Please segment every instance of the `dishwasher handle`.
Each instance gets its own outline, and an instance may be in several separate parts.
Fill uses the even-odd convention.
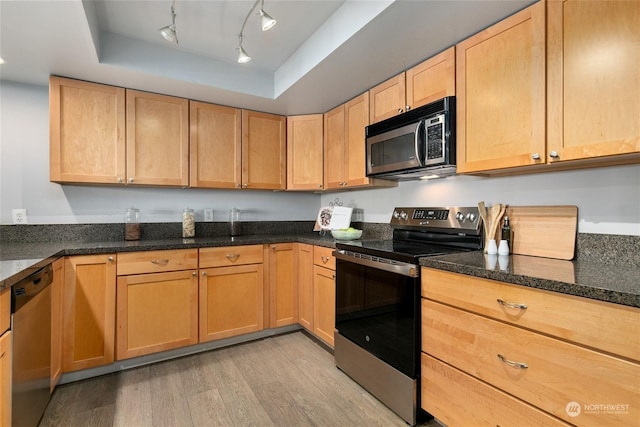
[[[13,285],[11,289],[11,313],[15,313],[22,307],[51,284],[53,280],[53,270],[50,264],[45,267],[39,269]]]

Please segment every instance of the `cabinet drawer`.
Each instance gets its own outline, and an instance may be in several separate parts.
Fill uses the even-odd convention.
[[[422,296],[434,300],[513,324],[524,327],[607,352],[640,361],[640,309],[573,296],[536,289],[426,268],[422,268]],[[506,304],[513,303],[527,305],[523,310],[500,304],[499,299]]]
[[[10,328],[10,313],[11,309],[10,305],[11,297],[11,289],[7,288],[0,293],[0,335]]]
[[[421,353],[421,407],[439,420],[450,426],[502,426],[517,425],[521,427],[559,426],[569,426],[570,425],[552,416],[462,372],[423,353]]]
[[[186,249],[182,250],[142,251],[141,252],[121,253],[117,254],[117,276],[126,275],[150,273],[196,269],[198,268],[198,253],[197,249]]]
[[[199,256],[200,268],[205,268],[226,266],[254,264],[262,264],[264,258],[262,245],[249,245],[247,246],[235,246],[215,248],[205,248],[199,250]]]
[[[334,270],[335,270],[335,258],[332,253],[333,253],[333,249],[331,248],[316,246],[314,246],[313,257],[314,255],[314,264],[320,266]]]
[[[579,424],[586,426],[618,425],[623,426],[630,425],[640,417],[640,365],[620,359],[464,311],[423,299],[422,304],[422,350],[427,353],[515,396],[549,413],[569,422],[576,421],[567,414],[566,407],[571,402],[578,402],[582,405],[626,405],[622,411],[611,413],[605,410],[583,411],[580,415]],[[520,367],[511,362],[523,363],[528,367]]]

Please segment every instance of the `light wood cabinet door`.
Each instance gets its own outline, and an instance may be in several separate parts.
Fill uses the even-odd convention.
[[[323,189],[323,114],[313,114],[287,117],[287,190],[313,190],[317,191]]]
[[[242,139],[241,126],[242,122],[240,109],[217,105],[194,101],[190,101],[190,160],[189,164],[190,172],[190,186],[198,188],[240,188],[242,166],[241,143]]]
[[[0,338],[0,427],[10,427],[12,418],[12,335],[11,331],[6,331]]]
[[[52,263],[53,275],[51,286],[51,381],[50,388],[52,392],[59,380],[62,373],[62,359],[63,337],[63,289],[65,277],[64,276],[64,258],[60,258]]]
[[[12,289],[8,288],[0,292],[0,335],[6,331],[10,328],[11,316],[11,290]]]
[[[368,93],[370,102],[369,111],[369,119],[367,124],[378,122],[405,112],[407,107],[405,95],[406,93],[406,79],[405,72],[403,72],[370,89]]]
[[[117,280],[117,343],[116,347],[117,361],[129,358],[187,346],[198,342],[198,279],[196,270],[184,270],[186,271],[120,276]]]
[[[451,47],[406,71],[406,108],[413,109],[422,106],[449,96],[455,96],[455,47]]]
[[[286,189],[286,119],[282,116],[247,110],[242,110],[242,188],[259,189],[282,190]]]
[[[296,261],[299,299],[299,322],[304,328],[313,333],[314,317],[314,298],[313,279],[314,275],[313,270],[314,265],[313,260],[314,246],[300,243],[297,246],[297,263]]]
[[[530,165],[544,162],[546,142],[545,107],[545,2],[539,2],[459,43],[456,47],[457,129],[457,168],[459,173],[467,173]]]
[[[63,293],[63,373],[111,364],[114,360],[115,316],[116,282],[116,269],[115,254],[72,256],[65,259],[65,279]]]
[[[343,104],[324,114],[324,189],[331,189],[341,188],[346,185],[345,176],[345,155],[346,151],[345,144],[345,106]]]
[[[49,90],[50,116],[50,181],[62,183],[99,183],[110,184],[123,183],[125,178],[125,89],[116,87],[51,76]]]
[[[346,186],[359,186],[368,185],[370,182],[366,175],[366,157],[365,128],[369,123],[369,93],[366,92],[361,95],[353,99],[345,104],[345,129],[346,159],[345,176]]]
[[[269,311],[269,327],[277,327],[294,324],[298,322],[298,289],[296,275],[295,252],[293,248],[294,243],[268,244],[269,252],[269,290],[270,296]]]
[[[211,268],[201,271],[199,282],[199,342],[205,342],[263,330],[264,324],[264,277],[262,264]]]
[[[559,1],[547,1],[548,14],[547,85],[548,158],[549,162],[591,158],[640,152],[640,1]]]
[[[127,139],[127,184],[142,185],[178,186],[185,187],[189,185],[189,103],[187,99],[126,89],[127,108],[126,113]]]
[[[314,265],[314,277],[313,281],[314,297],[314,334],[332,347],[334,346],[335,316],[335,271],[327,268]]]

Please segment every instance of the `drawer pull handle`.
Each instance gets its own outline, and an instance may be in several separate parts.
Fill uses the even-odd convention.
[[[170,259],[154,259],[156,260],[151,260],[150,262],[156,265],[162,266],[166,266],[168,264],[169,260]]]
[[[523,304],[517,303],[506,302],[501,299],[497,299],[497,302],[501,305],[510,308],[523,310],[528,308],[527,305]]]
[[[329,257],[327,256],[321,256],[321,258],[323,262],[323,263],[327,263],[329,261]]]
[[[225,254],[226,258],[233,262],[234,262],[238,259],[240,255],[238,254]]]
[[[504,363],[512,367],[518,368],[521,369],[527,369],[528,365],[524,363],[514,361],[507,359],[502,355],[497,353],[497,357]]]

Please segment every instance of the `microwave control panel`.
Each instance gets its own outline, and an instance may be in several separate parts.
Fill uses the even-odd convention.
[[[439,115],[425,119],[426,135],[426,163],[439,163],[445,161],[445,117],[444,113]]]

